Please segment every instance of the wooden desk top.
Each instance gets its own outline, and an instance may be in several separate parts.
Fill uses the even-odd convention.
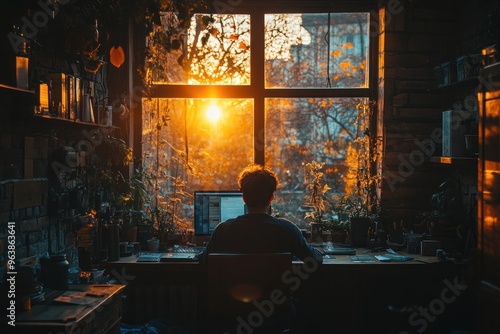
[[[36,333],[65,332],[63,329],[70,328],[87,328],[91,326],[90,322],[101,317],[105,319],[100,324],[101,328],[110,328],[115,325],[121,316],[119,313],[121,302],[121,298],[113,298],[116,296],[120,296],[124,285],[104,284],[98,284],[94,285],[78,285],[67,291],[52,290],[47,292],[44,303],[32,305],[31,309],[18,314],[15,323],[27,332]],[[99,326],[95,322],[92,326]],[[109,324],[104,323],[108,320]],[[113,299],[113,303],[109,302]]]
[[[398,265],[419,265],[434,264],[442,262],[434,256],[423,256],[419,254],[408,254],[404,252],[398,252],[398,254],[412,257],[414,259],[402,262],[393,261],[389,262],[378,261],[374,256],[387,254],[384,252],[373,253],[366,249],[356,249],[356,255],[333,255],[332,258],[325,257],[323,260],[323,266],[354,265],[387,265],[391,266]],[[117,261],[100,263],[103,268],[120,266],[119,265],[144,267],[151,266],[161,266],[180,267],[186,269],[190,267],[196,267],[200,264],[195,261],[183,262],[179,261],[169,262],[137,262],[137,255],[132,255],[130,256],[121,258]],[[358,257],[357,261],[351,257]],[[166,256],[167,253],[162,253],[162,256]],[[300,261],[293,261],[296,263],[300,263]]]

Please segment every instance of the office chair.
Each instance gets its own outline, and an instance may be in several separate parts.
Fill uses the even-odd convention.
[[[210,329],[210,334],[227,333],[241,333],[266,334],[291,333],[292,309],[290,287],[283,278],[284,274],[291,269],[292,258],[290,253],[235,254],[227,254],[217,253],[208,255],[208,314],[207,322]]]

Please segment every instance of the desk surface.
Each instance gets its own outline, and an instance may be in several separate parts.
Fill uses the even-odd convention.
[[[34,333],[40,333],[61,332],[65,333],[64,329],[70,328],[91,329],[97,326],[100,330],[93,333],[108,333],[119,321],[121,316],[120,312],[121,298],[115,298],[121,295],[124,285],[98,284],[100,285],[89,285],[75,286],[75,290],[61,291],[50,291],[46,296],[46,300],[44,303],[33,305],[30,310],[20,313],[16,318],[16,326],[20,326],[24,331]]]
[[[423,256],[419,254],[408,254],[404,252],[398,252],[398,254],[412,257],[412,260],[401,262],[385,262],[377,260],[374,256],[387,254],[384,252],[375,253],[367,249],[356,249],[356,255],[334,255],[329,257],[324,257],[323,262],[323,266],[348,265],[422,265],[442,262],[434,256]],[[190,266],[197,266],[199,262],[193,261],[184,262],[180,261],[168,262],[137,262],[138,255],[132,255],[130,256],[121,258],[117,261],[102,263],[104,267],[123,264],[130,265],[132,264],[140,266],[157,266],[159,265],[174,266],[178,265],[183,267]],[[162,253],[162,257],[168,256],[167,253]],[[299,261],[295,261],[296,263],[300,263]]]
[[[331,324],[335,323],[340,332],[368,332],[364,330],[356,331],[356,327],[365,324],[373,324],[382,328],[383,324],[379,323],[383,317],[387,304],[421,300],[427,304],[439,295],[443,288],[443,278],[448,277],[457,277],[459,268],[451,261],[440,261],[434,256],[424,256],[399,252],[398,254],[411,256],[415,259],[406,262],[356,261],[352,261],[350,255],[337,255],[332,259],[324,259],[324,263],[315,270],[301,271],[300,280],[294,280],[297,285],[296,295],[312,318],[316,319],[311,325],[311,332],[330,332]],[[126,280],[128,295],[132,308],[127,321],[135,323],[147,322],[152,317],[163,317],[167,315],[179,323],[194,329],[203,327],[202,322],[196,315],[203,308],[206,289],[206,278],[204,267],[196,262],[136,262],[137,257],[133,255],[128,257],[123,257],[118,261],[100,263],[101,267],[106,268],[111,275]],[[357,249],[356,255],[373,257],[387,252],[372,253],[367,249]],[[334,308],[338,300],[350,307],[344,307],[345,313]],[[360,313],[367,319],[362,322],[358,321]]]

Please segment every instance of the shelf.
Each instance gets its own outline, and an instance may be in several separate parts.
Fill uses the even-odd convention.
[[[483,67],[480,72],[481,77],[485,78],[486,80],[490,79],[490,80],[496,77],[500,76],[500,62],[496,62],[498,63],[491,64]]]
[[[103,128],[114,129],[118,129],[118,127],[114,126],[107,126],[99,124],[88,122],[84,122],[77,120],[73,120],[52,116],[46,115],[42,115],[34,114],[33,116],[40,119],[44,119],[59,122],[69,123],[72,124],[86,126],[90,126]]]
[[[460,81],[453,82],[445,85],[439,86],[435,89],[440,90],[450,90],[452,89],[466,87],[475,85],[477,86],[480,82],[479,77],[475,76],[473,77],[469,77],[464,79]]]
[[[7,85],[3,84],[0,84],[0,89],[2,89],[6,91],[24,93],[32,94],[36,93],[32,90],[29,90],[20,88]]]
[[[475,163],[479,159],[476,157],[452,157],[432,156],[434,157],[430,157],[430,161],[433,162],[444,164],[459,164],[466,165]]]
[[[2,102],[2,109],[8,112],[12,112],[12,114],[25,115],[32,113],[34,108],[35,102],[35,92],[33,91],[10,86],[2,84],[0,84],[0,99]]]

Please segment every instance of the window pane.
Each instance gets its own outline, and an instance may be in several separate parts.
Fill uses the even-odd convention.
[[[324,13],[322,14],[266,14],[265,19],[265,75],[267,88],[366,88],[368,84],[369,18],[369,13]]]
[[[197,14],[193,16],[190,26],[187,31],[178,26],[178,21],[176,15],[170,12],[163,12],[160,26],[155,26],[147,38],[146,59],[145,71],[147,80],[154,84],[207,84],[230,85],[250,85],[250,15],[218,15]]]
[[[273,98],[266,100],[266,152],[265,163],[276,171],[280,177],[281,186],[275,197],[273,204],[273,210],[282,216],[290,219],[300,226],[304,226],[304,207],[307,196],[304,176],[306,163],[314,161],[325,164],[325,182],[331,187],[330,194],[343,194],[350,193],[356,181],[356,176],[351,173],[353,165],[357,163],[356,153],[352,145],[357,138],[361,137],[366,125],[358,119],[357,106],[361,103],[368,103],[367,98]]]
[[[157,204],[164,209],[177,203],[176,214],[188,223],[192,222],[192,195],[195,190],[237,190],[237,176],[240,170],[253,161],[253,99],[143,99],[143,164],[146,175],[151,181],[151,206]]]

